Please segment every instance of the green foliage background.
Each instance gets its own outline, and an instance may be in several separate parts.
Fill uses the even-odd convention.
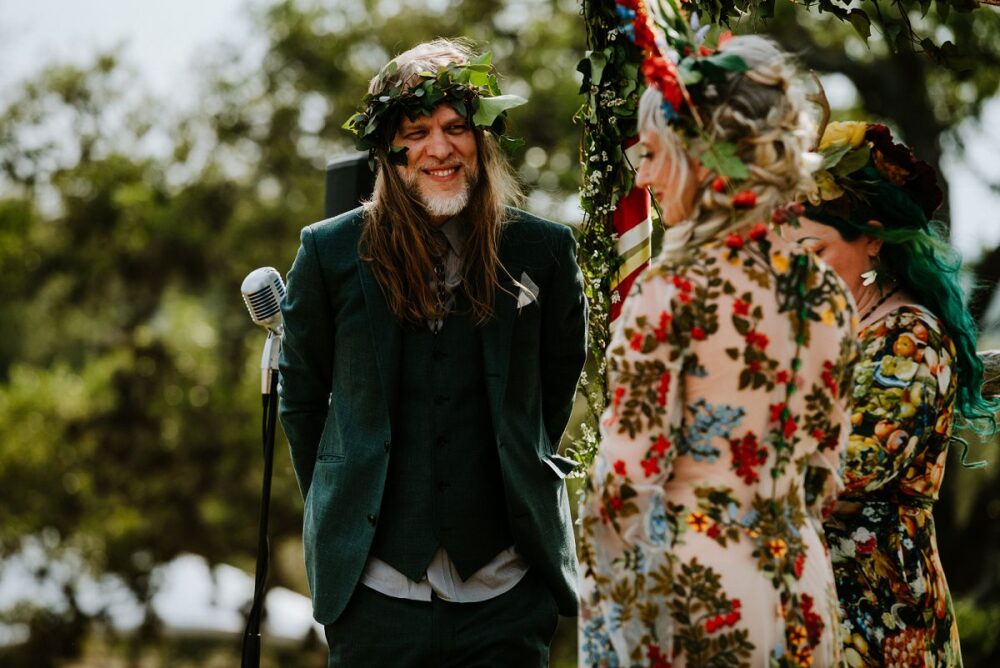
[[[105,613],[82,609],[77,592],[81,575],[117,577],[146,605],[155,589],[155,567],[185,552],[252,571],[260,484],[258,363],[263,334],[250,324],[237,289],[250,268],[271,264],[284,274],[294,257],[299,228],[322,217],[324,162],[352,145],[340,126],[352,112],[371,74],[391,55],[430,37],[464,35],[493,50],[506,91],[530,98],[529,105],[513,112],[510,134],[527,140],[516,161],[536,211],[575,224],[563,203],[576,197],[581,127],[571,120],[582,103],[576,66],[586,49],[586,33],[576,0],[408,0],[323,3],[285,0],[255,13],[257,32],[268,42],[263,60],[253,62],[239,45],[219,46],[197,74],[201,102],[191,109],[141,94],[142,85],[114,53],[97,55],[86,66],[50,63],[0,106],[0,323],[0,558],[8,559],[28,547],[77,564],[69,574],[41,567],[36,575],[63,593],[64,606],[40,606],[27,602],[0,613],[0,622],[29,625],[27,643],[0,649],[0,664],[14,666],[63,666],[88,655],[93,665],[134,665],[155,654],[160,665],[227,665],[226,643],[167,640],[152,615],[138,631],[118,638],[108,627]],[[945,66],[910,50],[892,52],[876,33],[865,47],[850,24],[785,5],[769,23],[735,22],[736,31],[765,28],[821,71],[842,71],[858,87],[858,108],[836,112],[890,120],[925,158],[938,162],[941,144],[962,121],[974,120],[1000,80],[1000,14],[991,9],[950,15],[944,28],[975,57],[972,68]],[[968,665],[995,665],[998,649],[991,630],[1000,614],[996,474],[960,471],[954,465],[949,479],[962,480],[961,492],[950,486],[938,514],[947,570],[959,595]],[[299,545],[302,506],[280,435],[271,509],[273,563],[271,583],[306,592]],[[271,665],[322,665],[322,648],[310,644],[269,654]],[[558,665],[574,665],[573,625],[563,623],[554,657]],[[936,31],[943,20],[933,10],[919,21]]]

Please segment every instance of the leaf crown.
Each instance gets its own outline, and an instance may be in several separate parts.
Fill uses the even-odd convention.
[[[521,145],[523,141],[505,136],[507,110],[527,103],[523,97],[502,94],[492,62],[492,54],[488,51],[463,62],[450,63],[434,72],[422,71],[407,80],[400,79],[397,62],[391,61],[378,76],[374,92],[364,95],[359,110],[341,126],[355,135],[357,149],[369,152],[371,161],[379,151],[386,151],[390,161],[397,164],[406,164],[406,148],[393,146],[391,142],[404,115],[412,121],[422,115],[430,116],[440,104],[448,104],[469,121],[472,126],[491,132],[504,150],[513,151]]]
[[[860,122],[829,123],[818,146],[823,159],[816,177],[818,189],[812,199],[812,212],[863,225],[872,218],[893,227],[926,227],[944,199],[933,167],[917,158],[909,147],[894,141],[891,132],[885,125]]]

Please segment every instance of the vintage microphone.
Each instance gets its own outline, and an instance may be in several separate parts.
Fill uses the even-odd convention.
[[[278,399],[277,394],[278,375],[277,370],[283,332],[283,321],[280,306],[285,294],[285,287],[280,275],[274,268],[264,267],[252,271],[244,280],[241,287],[243,298],[253,322],[265,328],[268,332],[261,360],[261,384],[263,411],[262,433],[264,465],[262,494],[260,511],[254,594],[246,625],[241,652],[241,668],[259,668],[261,638],[260,629],[269,561],[268,522]]]

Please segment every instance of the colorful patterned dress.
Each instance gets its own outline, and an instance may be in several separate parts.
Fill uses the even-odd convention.
[[[696,249],[683,264],[658,261],[638,280],[617,324],[607,357],[611,403],[602,417],[602,442],[589,476],[587,495],[581,507],[581,555],[583,567],[579,645],[581,666],[727,667],[828,666],[837,663],[841,649],[832,568],[820,535],[819,510],[836,494],[844,445],[850,428],[847,393],[858,346],[851,327],[853,311],[840,279],[805,252],[778,239],[761,224]],[[816,489],[806,489],[807,472],[809,480],[821,482]]]
[[[956,394],[955,349],[935,316],[920,307],[901,307],[861,332],[862,360],[855,369],[853,428],[848,445],[845,477],[846,489],[825,525],[841,604],[845,658],[849,666],[961,666],[961,654],[953,607],[938,556],[932,510],[942,482]]]

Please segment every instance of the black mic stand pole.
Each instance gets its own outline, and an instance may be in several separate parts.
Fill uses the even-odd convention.
[[[278,399],[277,395],[278,375],[276,371],[281,342],[281,332],[269,331],[262,358],[262,406],[263,410],[262,433],[264,466],[258,535],[258,542],[253,600],[247,619],[242,648],[241,668],[259,668],[261,640],[260,629],[262,618],[269,562],[268,526],[274,445],[276,433]]]

